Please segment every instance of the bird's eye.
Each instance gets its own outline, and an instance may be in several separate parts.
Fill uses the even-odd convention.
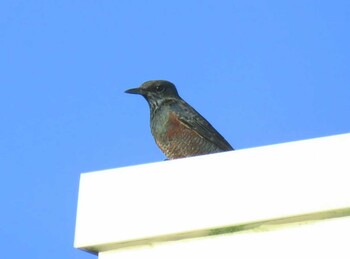
[[[161,85],[157,86],[156,87],[156,92],[161,93],[159,92],[163,92],[165,89],[165,87]]]

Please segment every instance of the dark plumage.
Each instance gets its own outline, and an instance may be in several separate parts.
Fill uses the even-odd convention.
[[[149,105],[151,114],[151,130],[157,144],[169,159],[173,159],[226,151],[233,150],[232,146],[216,131],[212,125],[193,108],[180,97],[174,84],[168,81],[162,80],[152,80],[144,83],[138,88],[129,89],[125,93],[138,94],[143,96],[147,101]]]

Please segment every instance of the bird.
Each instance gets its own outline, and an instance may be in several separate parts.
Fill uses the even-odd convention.
[[[165,80],[151,80],[145,82],[138,87],[126,90],[125,93],[132,94],[137,94],[143,96],[148,103],[150,110],[150,124],[151,132],[157,145],[169,160],[208,154],[226,151],[235,150],[222,135],[201,115],[191,106],[179,96],[176,86],[172,82]]]

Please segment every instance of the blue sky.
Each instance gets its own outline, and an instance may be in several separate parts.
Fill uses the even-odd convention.
[[[0,240],[3,258],[96,258],[92,255],[73,248],[76,208],[80,173],[158,161],[162,161],[164,157],[155,144],[149,129],[149,111],[145,100],[138,96],[124,94],[124,90],[134,87],[149,79],[166,79],[175,83],[181,96],[213,124],[216,129],[237,149],[241,149],[350,132],[350,33],[350,1],[148,1],[79,1],[52,1],[2,0],[0,4],[0,112],[1,124],[0,131],[1,215]]]

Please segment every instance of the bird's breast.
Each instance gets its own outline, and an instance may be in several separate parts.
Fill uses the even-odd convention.
[[[151,124],[152,133],[158,146],[165,154],[169,159],[179,158],[182,157],[186,157],[203,154],[210,153],[218,151],[216,146],[211,143],[207,141],[194,130],[185,125],[180,119],[176,111],[167,110],[161,111],[160,109],[159,113],[154,114]]]
[[[163,143],[166,143],[173,140],[175,138],[180,137],[181,133],[182,135],[185,129],[186,130],[184,125],[179,120],[178,116],[176,116],[175,112],[169,111],[164,110],[164,111],[161,110],[154,114],[154,115],[151,121],[151,127],[152,133],[157,142],[158,142],[158,140]]]

